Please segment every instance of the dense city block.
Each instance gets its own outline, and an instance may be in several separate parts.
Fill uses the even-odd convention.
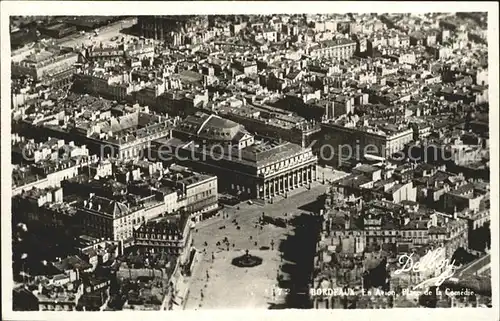
[[[13,309],[23,311],[91,311],[249,308],[368,309],[402,307],[491,307],[490,172],[487,13],[425,14],[372,14],[177,16],[15,16],[10,19],[11,55],[12,264],[14,280]]]

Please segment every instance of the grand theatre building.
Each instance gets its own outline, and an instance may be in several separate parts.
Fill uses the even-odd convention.
[[[287,142],[281,142],[257,139],[247,131],[242,125],[215,115],[210,115],[199,113],[187,118],[174,129],[172,133],[173,139],[161,139],[153,142],[151,155],[162,160],[172,159],[183,165],[191,167],[197,170],[217,175],[219,179],[219,189],[244,198],[252,198],[267,200],[278,195],[284,195],[288,192],[301,186],[306,186],[317,179],[316,170],[317,158],[312,152],[311,148],[303,148],[299,145]]]

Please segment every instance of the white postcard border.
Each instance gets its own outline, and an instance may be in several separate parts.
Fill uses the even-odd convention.
[[[396,12],[488,12],[489,76],[490,112],[491,168],[491,195],[499,195],[499,142],[498,57],[498,2],[419,2],[415,1],[377,2],[329,2],[227,1],[146,2],[123,1],[2,1],[1,6],[1,71],[1,127],[2,151],[1,156],[2,168],[1,187],[2,203],[2,278],[2,319],[9,320],[87,320],[91,318],[105,318],[109,320],[120,320],[177,318],[185,320],[229,320],[243,320],[261,318],[295,320],[316,318],[320,320],[330,317],[342,320],[386,320],[392,318],[400,318],[405,320],[453,318],[457,320],[499,320],[499,278],[498,274],[499,262],[499,206],[498,197],[491,197],[492,273],[492,296],[493,308],[406,309],[398,308],[382,310],[223,310],[182,311],[176,312],[171,311],[149,312],[142,311],[124,312],[120,311],[98,315],[94,312],[12,312],[11,224],[10,119],[10,70],[9,15],[119,15],[176,14],[249,14],[292,13],[322,13],[375,12],[379,13]]]

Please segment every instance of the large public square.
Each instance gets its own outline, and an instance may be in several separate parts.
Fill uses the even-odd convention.
[[[288,218],[290,219],[300,214],[312,214],[315,210],[313,205],[319,196],[323,195],[327,187],[321,179],[309,188],[302,187],[286,197],[275,198],[273,202],[264,205],[243,203],[233,207],[226,207],[220,216],[198,223],[195,229],[194,238],[194,246],[203,254],[203,258],[194,269],[189,288],[189,294],[185,307],[186,309],[213,308],[269,308],[273,305],[282,304],[289,289],[278,287],[278,275],[283,274],[281,266],[293,263],[286,261],[279,249],[281,244],[294,233],[293,226],[279,227],[271,224],[259,225],[259,219],[264,212],[265,216]],[[250,268],[240,268],[231,264],[231,260],[244,254],[247,249],[250,253],[263,259],[262,265]],[[346,174],[318,167],[318,172],[325,172],[325,180],[336,180]]]

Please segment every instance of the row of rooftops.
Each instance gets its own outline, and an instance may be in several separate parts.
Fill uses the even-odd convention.
[[[399,92],[402,90],[406,90],[403,88],[395,86],[393,90],[391,91],[396,92],[396,91]],[[393,97],[394,94],[389,93],[387,94],[386,94],[388,98],[393,99],[391,98],[397,97],[397,95]],[[355,62],[355,64],[352,65],[356,65],[361,60],[355,60],[357,59],[351,61]],[[392,78],[391,81],[393,82],[397,82],[397,79]],[[373,90],[376,90],[376,87],[372,87]],[[250,62],[245,62],[243,59],[244,63],[248,63]],[[190,55],[192,55],[191,53]]]
[[[143,166],[136,161],[124,163],[118,161],[113,163],[113,177],[99,178],[100,179],[91,178],[84,174],[79,175],[69,180],[69,182],[84,185],[86,186],[85,191],[93,190],[90,196],[81,200],[79,207],[98,211],[119,217],[132,212],[141,204],[145,207],[155,206],[161,203],[157,199],[157,192],[164,194],[176,193],[180,196],[186,193],[186,190],[195,186],[201,182],[214,179],[214,176],[193,172],[183,167],[176,165],[172,165],[167,169],[163,169],[163,166],[158,167],[153,163],[144,160],[140,162]],[[116,175],[130,173],[131,171],[143,168],[144,166],[148,167],[138,172],[138,176],[129,179],[127,185],[122,181],[116,181]],[[136,191],[137,195],[130,192],[130,187]]]
[[[347,116],[334,120],[330,121],[330,123],[339,126],[349,128],[354,128],[358,130],[363,131],[377,135],[382,136],[388,136],[388,137],[402,133],[410,130],[407,123],[405,123],[403,119],[400,119],[399,123],[394,123],[382,120],[377,119],[373,119],[370,117],[361,117],[361,118],[356,115],[352,117]]]
[[[207,139],[209,134],[211,142],[205,142],[203,147],[208,149],[214,141],[240,142],[240,140],[249,140],[252,136],[241,125],[215,115],[200,114],[194,116],[190,116],[175,129],[183,133],[189,133],[190,139],[194,139],[194,146],[203,139]],[[283,158],[290,157],[304,151],[301,146],[286,142],[264,141],[257,140],[250,144],[246,144],[242,149],[236,146],[232,147],[240,149],[240,151],[233,151],[230,155],[242,155],[240,161],[248,161],[252,163],[266,163]],[[225,134],[221,136],[214,135],[217,133]]]
[[[67,113],[72,113],[72,118],[68,117],[64,117],[64,125],[58,129],[69,132],[74,129],[81,130],[83,135],[99,140],[104,140],[113,143],[123,144],[152,135],[168,132],[173,125],[169,119],[149,113],[148,108],[139,108],[135,106],[112,105],[110,101],[101,100],[97,100],[88,96],[83,96],[84,103],[80,102],[80,109],[67,109]],[[66,105],[63,104],[59,105],[54,105],[51,112],[46,111],[47,115],[46,119],[50,119],[51,113],[65,113]],[[25,121],[36,120],[36,117],[26,117]],[[119,114],[115,117],[113,114]]]
[[[235,108],[228,106],[220,107],[218,110],[221,115],[228,114],[246,118],[250,118],[272,126],[288,129],[304,129],[311,128],[314,126],[308,123],[307,120],[302,117],[292,113],[286,112],[281,109],[267,105],[256,104],[251,104],[245,105]]]
[[[152,188],[167,194],[178,192],[179,195],[186,192],[186,189],[194,186],[201,182],[215,178],[212,176],[190,171],[183,167],[174,165],[165,170],[161,167],[158,172],[153,168],[155,164],[147,161],[142,161],[143,165],[149,168],[140,174],[142,178],[136,179],[130,182],[130,186],[142,186],[144,190],[143,196],[141,202],[148,206],[154,206],[156,200],[148,198],[145,194],[154,195]],[[112,178],[90,178],[85,174],[81,174],[68,180],[68,182],[77,184],[86,185],[85,191],[91,190],[100,194],[107,193],[106,197],[93,194],[89,199],[76,199],[85,203],[84,208],[88,206],[104,212],[116,215],[127,214],[136,206],[139,199],[132,194],[128,194],[127,185]],[[47,194],[51,194],[60,190],[60,188],[48,187],[50,188],[33,188],[22,192],[18,197],[21,199],[32,199],[38,202],[39,198]],[[41,204],[52,211],[64,214],[73,215],[75,212],[75,207],[67,202],[58,202],[54,203],[47,203]],[[127,173],[134,168],[139,168],[142,166],[137,162],[125,164],[115,163],[114,174]],[[161,178],[161,181],[155,178]],[[131,197],[125,197],[126,194]],[[149,188],[150,192],[146,192]],[[128,202],[131,206],[127,206]]]
[[[184,231],[187,224],[190,224],[190,220],[188,219],[188,215],[181,213],[179,215],[175,216],[164,217],[149,221],[142,224],[134,233],[139,233],[155,235],[165,235],[168,237],[173,237],[177,239],[182,239],[184,236]],[[142,238],[139,234],[138,238]],[[147,236],[148,238],[151,236]]]
[[[396,188],[401,188],[403,184],[411,183],[419,190],[429,189],[434,191],[443,190],[447,194],[465,198],[477,198],[481,199],[479,212],[487,211],[489,199],[489,185],[483,181],[479,180],[474,181],[465,179],[462,174],[456,175],[440,170],[435,166],[429,164],[411,165],[404,165],[393,168],[394,172],[391,178],[385,178],[378,180],[372,181],[372,174],[378,171],[382,173],[388,170],[390,166],[374,165],[363,164],[353,168],[354,173],[347,176],[334,183],[334,186],[348,188],[359,188],[374,192],[389,193]],[[407,213],[419,213],[429,218],[435,211],[426,209],[425,205],[410,201],[404,201],[400,204],[396,204],[386,201],[375,200],[365,207],[365,213],[370,217],[386,217],[388,211],[393,213],[390,217],[389,223],[385,225],[381,229],[389,229],[393,228],[394,220],[394,213],[398,213],[399,217],[404,210]],[[457,213],[458,217],[478,217],[481,215],[474,210],[467,210]],[[352,211],[337,204],[337,208],[333,211],[347,215],[351,215]],[[401,173],[408,173],[409,170],[414,172],[410,180],[399,181]],[[403,229],[407,228],[414,229],[406,221],[400,227]],[[337,192],[333,191],[327,194],[334,198]],[[326,203],[335,206],[336,201]],[[421,223],[415,223],[421,227],[426,225]],[[345,202],[353,202],[349,197]],[[439,214],[446,218],[449,214]],[[433,233],[441,229],[432,229]],[[343,215],[341,215],[339,220],[343,219]],[[368,187],[367,183],[373,183]],[[438,226],[436,222],[432,226]],[[399,218],[397,221],[401,223],[402,222]],[[419,222],[423,219],[419,217]]]
[[[71,52],[61,53],[46,51],[42,51],[42,52],[34,54],[25,58],[25,59],[19,62],[14,62],[12,63],[24,66],[39,68],[52,64],[54,64],[60,61],[71,58],[75,58],[77,55],[77,53]]]
[[[345,232],[363,231],[366,235],[371,235],[375,236],[381,232],[385,235],[391,235],[395,237],[404,237],[406,231],[427,231],[428,235],[448,235],[462,229],[467,228],[467,221],[461,218],[472,218],[472,212],[465,211],[462,213],[458,213],[456,217],[449,214],[439,212],[427,209],[418,203],[406,202],[412,204],[394,209],[390,206],[380,207],[371,207],[373,203],[369,202],[364,205],[361,212],[353,212],[351,208],[341,205],[328,210],[326,215],[326,226],[330,232],[340,231]],[[397,233],[391,234],[385,234],[387,231]]]
[[[331,48],[347,46],[355,46],[357,42],[349,39],[342,38],[338,38],[340,39],[328,40],[322,41],[317,44],[317,47],[322,49],[323,48]],[[311,50],[317,49],[313,46],[312,48],[311,46]]]
[[[392,90],[395,91],[395,90],[396,89]],[[388,97],[390,98],[389,95]]]
[[[37,163],[26,166],[24,165],[14,165],[12,176],[13,182],[13,188],[30,184],[46,178],[49,175],[70,168],[78,167],[93,161],[93,157],[83,155],[85,156],[68,157],[60,159],[55,159],[43,160]]]

